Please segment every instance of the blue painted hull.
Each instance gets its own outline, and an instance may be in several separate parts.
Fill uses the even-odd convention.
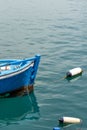
[[[10,67],[10,69],[5,71],[1,71],[0,76],[0,94],[4,94],[5,93],[14,91],[19,89],[23,87],[27,87],[34,84],[35,79],[37,72],[39,64],[40,58],[40,56],[38,55],[30,59],[20,60],[2,60],[0,61],[1,65],[2,69],[3,68],[9,65]]]

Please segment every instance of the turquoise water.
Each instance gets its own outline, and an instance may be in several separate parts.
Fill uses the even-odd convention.
[[[0,99],[0,129],[3,130],[52,130],[54,127],[59,126],[58,119],[63,116],[68,116],[77,117],[83,120],[82,124],[74,125],[70,125],[60,129],[65,130],[77,130],[79,129],[86,130],[87,126],[87,114],[86,116],[87,108],[87,87],[86,83],[87,79],[87,60],[86,62],[87,54],[86,56],[87,50],[87,1],[85,0],[42,0],[44,1],[38,0],[4,0],[2,1],[0,0],[0,58],[24,58],[33,56],[37,54],[41,54],[41,60],[38,72],[36,79],[34,93],[23,97],[18,97],[6,99]],[[75,68],[76,67],[81,67],[84,71],[82,75],[70,81],[65,80],[67,79],[62,79],[66,74],[69,69]]]

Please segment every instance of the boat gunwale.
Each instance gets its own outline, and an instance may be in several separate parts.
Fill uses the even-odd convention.
[[[34,62],[33,60],[30,64],[28,63],[27,63],[23,66],[17,69],[12,72],[6,74],[0,75],[0,80],[12,77],[13,76],[17,75],[25,71],[31,67],[32,66],[33,68],[34,64]],[[20,60],[20,62],[21,62],[21,61]],[[30,62],[30,61],[29,60],[29,62]],[[28,64],[28,65],[27,66],[27,64]]]

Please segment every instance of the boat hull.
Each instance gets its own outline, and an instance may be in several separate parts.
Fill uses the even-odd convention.
[[[28,87],[33,85],[35,80],[39,64],[40,58],[40,56],[38,55],[31,59],[30,60],[29,65],[27,61],[27,63],[28,64],[23,67],[19,69],[16,69],[18,70],[11,73],[3,75],[0,76],[0,94],[4,94],[5,93],[14,91],[20,89],[24,87]]]

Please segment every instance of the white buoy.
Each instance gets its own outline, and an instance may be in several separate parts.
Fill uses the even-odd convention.
[[[80,74],[84,71],[79,67],[69,70],[66,74],[66,77],[72,77]]]
[[[59,122],[62,123],[67,123],[74,124],[78,124],[82,122],[82,120],[78,118],[72,117],[61,117],[63,118],[59,119]]]

